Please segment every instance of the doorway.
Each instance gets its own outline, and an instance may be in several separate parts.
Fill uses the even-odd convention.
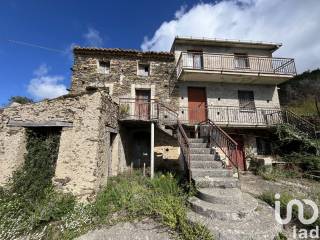
[[[189,123],[193,124],[201,122],[207,120],[206,97],[206,89],[201,87],[188,87],[188,105],[189,119]]]
[[[232,139],[234,139],[236,141],[237,145],[237,153],[236,151],[237,157],[237,165],[239,170],[244,171],[246,170],[246,165],[244,149],[244,141],[242,136],[238,135],[230,135]]]
[[[135,116],[142,120],[149,120],[150,118],[150,101],[151,91],[149,90],[136,90],[135,109]]]
[[[133,142],[132,147],[133,167],[136,168],[141,168],[145,165],[146,167],[150,166],[150,153],[151,145],[150,141],[151,137],[149,132],[143,131],[138,131],[133,134],[132,137]]]

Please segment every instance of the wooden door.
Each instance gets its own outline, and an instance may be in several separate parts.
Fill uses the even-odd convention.
[[[231,139],[232,138],[237,142],[238,146],[237,145],[237,150],[236,155],[237,153],[237,167],[238,165],[239,170],[244,171],[246,170],[246,165],[244,149],[244,142],[242,136],[236,135],[231,135]]]
[[[188,105],[189,119],[189,123],[195,124],[206,120],[207,119],[206,100],[206,92],[205,88],[195,87],[189,87],[188,90]]]
[[[150,90],[136,90],[135,110],[135,115],[138,119],[145,120],[149,120],[150,118]]]

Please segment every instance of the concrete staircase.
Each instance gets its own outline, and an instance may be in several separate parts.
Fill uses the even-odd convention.
[[[283,228],[275,221],[273,209],[248,194],[241,192],[239,179],[233,177],[233,170],[224,168],[216,149],[208,148],[208,143],[203,139],[189,139],[190,147],[190,160],[192,177],[195,182],[198,192],[197,196],[191,197],[189,202],[193,211],[189,212],[188,217],[191,222],[198,222],[206,226],[214,235],[214,239],[219,240],[273,240]]]

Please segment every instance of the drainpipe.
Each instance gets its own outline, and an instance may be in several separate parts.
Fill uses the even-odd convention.
[[[151,169],[151,178],[154,178],[154,122],[151,122],[151,155],[150,153],[151,157],[151,165],[150,163]]]

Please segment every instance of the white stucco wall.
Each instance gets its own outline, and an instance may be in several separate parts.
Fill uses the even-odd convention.
[[[263,122],[264,118],[263,114],[268,113],[274,109],[280,108],[280,106],[277,88],[275,85],[261,85],[239,84],[218,83],[198,82],[181,82],[179,86],[180,97],[179,102],[180,112],[179,110],[180,119],[188,120],[188,87],[204,87],[206,91],[208,111],[208,116],[211,120],[215,120],[218,123],[227,121],[227,117],[234,123],[258,118],[258,121]],[[239,105],[238,92],[239,90],[254,91],[255,107],[258,109],[257,112],[239,112],[238,109]],[[224,107],[230,107],[227,109]],[[221,109],[217,107],[222,107]]]
[[[272,57],[272,52],[268,50],[262,49],[250,48],[230,47],[207,46],[202,46],[182,45],[177,45],[176,44],[174,54],[175,52],[175,58],[177,62],[179,58],[181,53],[181,52],[185,52],[189,50],[200,50],[204,52],[204,53],[221,54],[227,54],[242,53],[254,56],[268,57]]]

